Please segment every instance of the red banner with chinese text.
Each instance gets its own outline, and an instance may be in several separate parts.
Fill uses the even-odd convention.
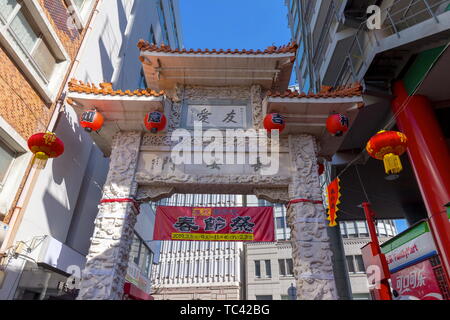
[[[327,187],[328,211],[328,216],[327,220],[331,221],[328,225],[332,227],[337,225],[336,221],[338,208],[337,209],[337,205],[340,203],[339,199],[341,195],[339,191],[340,191],[340,187],[339,185],[340,179],[336,177]]]
[[[153,240],[180,240],[203,241],[247,241],[270,242],[275,241],[274,232],[274,228],[273,207],[188,207],[166,206],[158,206],[156,210],[155,228]]]

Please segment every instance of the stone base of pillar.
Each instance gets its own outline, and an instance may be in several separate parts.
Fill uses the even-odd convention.
[[[136,212],[130,203],[108,203],[101,205],[99,214],[96,219],[95,224],[95,229],[85,267],[82,273],[82,280],[78,300],[122,300],[123,288],[128,265],[129,253],[133,238],[134,228],[137,218]]]

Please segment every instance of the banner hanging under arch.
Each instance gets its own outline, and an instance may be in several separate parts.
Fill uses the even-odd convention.
[[[275,241],[274,230],[274,226],[273,207],[192,207],[170,206],[158,206],[156,210],[155,230],[153,240],[179,240],[202,241],[247,241],[270,242]]]
[[[330,221],[329,226],[333,227],[337,225],[336,221],[337,217],[337,213],[338,209],[337,205],[340,204],[340,200],[339,200],[341,195],[340,192],[340,179],[336,178],[327,186],[328,218],[326,219]]]

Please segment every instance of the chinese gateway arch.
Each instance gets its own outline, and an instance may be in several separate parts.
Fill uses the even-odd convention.
[[[333,271],[331,246],[327,231],[328,223],[322,199],[317,160],[319,156],[328,159],[337,151],[345,136],[333,137],[325,130],[325,122],[331,112],[340,112],[349,116],[351,124],[363,106],[361,87],[357,85],[334,89],[325,87],[317,95],[287,91],[297,48],[296,44],[279,47],[271,46],[264,50],[174,50],[166,46],[159,47],[140,41],[138,46],[147,84],[148,90],[123,91],[105,82],[97,86],[72,80],[69,84],[68,102],[81,114],[86,109],[95,107],[106,118],[102,131],[90,133],[105,155],[111,157],[110,170],[105,184],[85,269],[82,275],[79,299],[121,299],[134,226],[139,209],[138,202],[155,201],[177,193],[253,194],[268,201],[287,204],[291,200],[288,212],[288,223],[292,231],[294,269],[299,299],[338,299]],[[284,116],[287,125],[279,140],[279,171],[275,174],[263,175],[248,164],[221,165],[219,170],[213,170],[205,164],[170,164],[172,146],[171,133],[178,128],[192,130],[193,125],[189,110],[208,105],[209,114],[229,114],[231,110],[240,110],[240,115],[231,122],[233,129],[260,129],[266,114],[276,112]],[[164,131],[154,134],[146,130],[143,120],[147,113],[155,110],[164,112],[168,121]],[[223,131],[230,127],[226,123],[214,123],[212,119],[212,125]]]

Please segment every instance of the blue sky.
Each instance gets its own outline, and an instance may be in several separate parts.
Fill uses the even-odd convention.
[[[395,220],[395,225],[396,223],[397,230],[399,233],[403,231],[408,228],[408,226],[406,222],[406,220]]]
[[[264,49],[268,46],[273,44],[277,46],[287,44],[291,37],[287,21],[287,8],[284,4],[284,0],[179,0],[183,34],[184,47],[196,49],[200,48],[219,49]]]

